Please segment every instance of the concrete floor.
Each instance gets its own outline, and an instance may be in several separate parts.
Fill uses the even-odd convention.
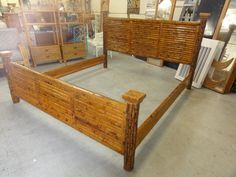
[[[206,89],[194,89],[190,91],[186,90],[138,148],[136,155],[135,169],[131,172],[125,172],[122,168],[124,159],[120,155],[56,120],[23,101],[19,104],[13,105],[11,101],[5,77],[0,77],[0,177],[75,177],[79,176],[86,177],[167,177],[236,177],[236,169],[236,94],[221,95]],[[100,66],[62,78],[64,80],[87,89],[121,100],[121,95],[131,88],[147,93],[147,97],[141,106],[140,123],[161,102],[178,83],[173,77],[175,72],[170,69],[156,67],[123,55],[115,54],[113,59],[109,60],[109,69],[105,70]],[[37,67],[41,72],[59,64],[51,64]]]

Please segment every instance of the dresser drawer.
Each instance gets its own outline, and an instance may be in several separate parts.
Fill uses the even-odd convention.
[[[63,59],[66,60],[76,58],[84,57],[86,55],[85,44],[86,43],[75,43],[71,44],[66,44],[62,46]]]
[[[35,64],[44,63],[51,61],[61,60],[61,54],[60,47],[58,45],[54,45],[52,46],[43,46],[35,47],[31,47],[31,50],[32,58]]]

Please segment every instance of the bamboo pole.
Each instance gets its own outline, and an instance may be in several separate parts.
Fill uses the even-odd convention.
[[[133,169],[134,165],[135,152],[136,148],[137,132],[138,118],[139,114],[139,110],[140,104],[146,96],[145,94],[134,90],[130,90],[122,96],[125,101],[127,102],[126,117],[125,139],[124,152],[124,169],[128,171],[130,171]]]
[[[106,31],[103,31],[103,47],[104,45],[103,49],[103,53],[105,56],[104,64],[104,68],[107,68],[107,62],[108,64],[107,60],[107,56],[108,54],[106,42],[107,41],[106,38],[107,38]],[[102,17],[103,21],[102,20],[103,28],[104,29],[105,29],[104,24],[105,26],[105,21],[108,16],[108,12],[102,12],[103,19]]]

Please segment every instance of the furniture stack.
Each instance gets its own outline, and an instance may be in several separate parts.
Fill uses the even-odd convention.
[[[40,1],[36,4],[32,4],[28,0],[26,4],[25,1],[21,0],[21,7],[23,16],[23,20],[24,28],[26,35],[32,58],[34,65],[56,61],[65,62],[70,59],[84,57],[86,53],[85,32],[85,25],[84,20],[85,8],[82,7],[86,5],[82,0],[77,0],[72,3],[69,1]]]
[[[84,27],[85,22],[84,13],[80,10],[64,10],[58,12],[58,21],[60,32],[60,40],[63,60],[66,61],[73,58],[77,58],[85,56],[86,50],[85,36],[86,38],[85,29],[85,25]]]

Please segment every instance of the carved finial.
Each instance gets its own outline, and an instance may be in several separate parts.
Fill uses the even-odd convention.
[[[146,94],[135,90],[129,90],[129,91],[122,95],[122,98],[128,102],[130,103],[137,104],[141,103],[146,96]]]

